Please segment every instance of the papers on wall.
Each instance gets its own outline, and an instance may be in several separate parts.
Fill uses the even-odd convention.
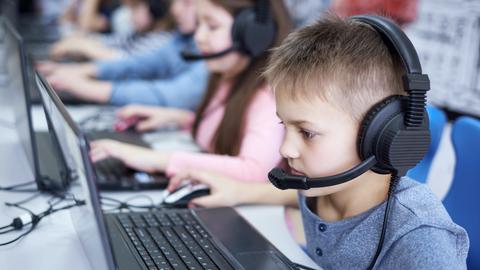
[[[428,94],[428,99],[430,103],[459,112],[480,116],[480,83],[479,76],[480,70],[479,66],[480,36],[480,1],[456,0],[422,0],[420,3],[418,16],[416,21],[406,27],[407,34],[416,48],[423,68],[423,72],[429,75],[431,82],[431,90]]]

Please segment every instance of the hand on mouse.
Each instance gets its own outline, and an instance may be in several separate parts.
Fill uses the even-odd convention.
[[[117,111],[117,117],[120,119],[129,119],[136,116],[139,120],[134,127],[138,131],[145,131],[152,130],[164,127],[170,124],[182,125],[190,121],[193,117],[191,112],[185,110],[170,108],[159,107],[155,106],[137,105],[129,105],[122,108]]]
[[[200,205],[198,206],[209,207],[232,206],[245,203],[243,195],[249,192],[250,186],[246,183],[223,176],[215,173],[202,171],[186,171],[176,175],[172,178],[170,180],[167,190],[170,192],[174,190],[184,183],[185,180],[189,180],[195,183],[202,183],[208,185],[210,188],[210,195],[197,198],[190,202],[189,206]]]

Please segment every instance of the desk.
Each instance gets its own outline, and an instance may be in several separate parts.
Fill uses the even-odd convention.
[[[34,231],[17,243],[4,247],[0,247],[0,269],[20,269],[24,270],[35,269],[41,270],[43,269],[54,270],[58,269],[81,270],[91,269],[76,232],[73,227],[68,211],[61,211],[43,219]],[[314,263],[299,247],[289,233],[284,220],[284,210],[282,206],[240,206],[235,209],[261,233],[292,261],[312,267],[317,267]],[[33,179],[33,172],[29,168],[27,160],[18,140],[17,135],[11,127],[4,125],[0,127],[0,185],[6,186],[20,183]],[[5,206],[4,202],[16,202],[32,195],[28,193],[13,193],[0,191],[0,224],[7,224],[15,217],[24,213],[23,211]],[[153,198],[159,197],[161,191],[150,191],[146,192],[125,192],[119,193],[109,192],[104,195],[120,199],[124,199],[135,194],[146,194]],[[76,121],[99,109],[91,106],[83,107],[68,108]],[[24,206],[36,212],[44,210],[47,206],[46,201],[47,195],[41,195]],[[46,130],[43,112],[40,108],[34,108],[35,130]],[[15,237],[19,233],[13,233],[5,235],[0,235],[0,242],[5,242]]]

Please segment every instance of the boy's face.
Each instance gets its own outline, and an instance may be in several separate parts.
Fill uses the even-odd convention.
[[[285,137],[280,149],[281,155],[286,158],[291,169],[291,173],[305,175],[312,178],[330,176],[346,171],[360,162],[356,148],[356,144],[358,129],[358,123],[345,112],[326,101],[316,98],[308,100],[301,98],[294,100],[278,89],[275,92],[277,113],[285,128]],[[335,186],[301,191],[305,196],[322,196],[334,193],[345,188],[348,183]]]

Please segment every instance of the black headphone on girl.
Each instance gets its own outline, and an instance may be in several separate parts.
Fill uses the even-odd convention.
[[[164,17],[169,11],[171,0],[148,0],[147,2],[149,9],[149,11],[154,20],[158,20]]]
[[[182,51],[182,56],[185,60],[190,61],[205,59],[210,59],[220,57],[234,50],[239,51],[253,58],[255,58],[259,56],[272,45],[276,36],[277,28],[275,21],[271,15],[270,0],[257,0],[254,7],[242,9],[237,15],[236,13],[232,29],[233,46],[220,52],[204,55],[194,53],[186,50]]]
[[[430,138],[428,115],[426,111],[426,93],[430,88],[429,75],[423,74],[417,53],[412,43],[401,29],[393,22],[383,17],[370,15],[351,16],[348,21],[365,23],[375,29],[380,35],[391,52],[398,54],[405,69],[406,73],[403,77],[403,87],[409,96],[391,96],[373,106],[368,112],[363,120],[359,130],[357,143],[358,153],[362,161],[360,164],[345,172],[331,176],[316,178],[312,178],[290,174],[279,168],[275,168],[269,172],[268,176],[270,181],[279,189],[305,189],[332,186],[350,181],[369,170],[382,174],[393,173],[399,176],[405,175],[407,171],[421,161],[428,150]]]

